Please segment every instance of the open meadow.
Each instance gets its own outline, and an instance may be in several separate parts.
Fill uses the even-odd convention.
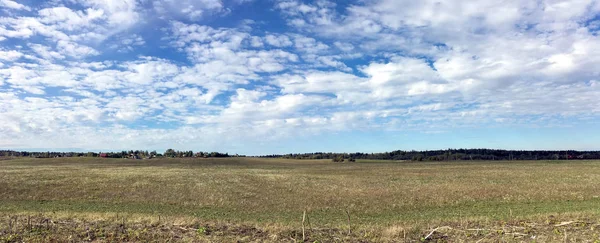
[[[165,241],[169,240],[195,242],[291,242],[304,240],[308,242],[411,242],[428,241],[533,242],[565,241],[592,242],[600,239],[600,161],[466,161],[446,162],[358,161],[354,163],[333,163],[329,160],[298,160],[243,158],[154,159],[146,160],[87,158],[55,158],[49,159],[20,158],[0,160],[0,241]]]

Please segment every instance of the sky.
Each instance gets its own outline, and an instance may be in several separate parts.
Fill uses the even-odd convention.
[[[600,143],[600,0],[498,0],[466,1],[363,0],[359,1],[231,0],[0,0],[0,148],[24,150],[90,151],[116,151],[133,149],[215,151],[253,155],[279,153],[319,152],[372,152],[458,148],[542,149],[599,150]]]

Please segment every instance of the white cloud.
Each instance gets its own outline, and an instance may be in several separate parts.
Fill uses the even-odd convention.
[[[38,44],[30,44],[29,47],[40,57],[47,60],[56,59],[63,59],[66,57],[65,56],[58,52],[54,51],[52,51],[50,47]]]
[[[354,47],[353,45],[349,43],[345,43],[337,41],[333,43],[335,44],[334,45],[341,50],[345,52],[353,51]]]
[[[13,50],[6,51],[0,50],[0,59],[12,62],[22,57],[23,55],[22,53],[17,51]]]
[[[338,60],[337,61],[338,57],[330,56],[321,56],[317,58],[318,61],[326,66],[328,66],[336,68],[347,72],[351,72],[353,70],[347,66],[342,62]]]
[[[233,97],[229,106],[222,111],[220,115],[211,119],[220,123],[244,123],[254,121],[265,121],[284,118],[290,116],[298,116],[301,112],[312,109],[316,104],[323,104],[327,99],[321,96],[309,96],[302,94],[288,94],[279,96],[271,100],[258,100],[266,94],[254,91],[249,91],[242,89],[237,89],[237,95]]]
[[[96,8],[104,11],[107,24],[112,28],[111,33],[116,33],[123,30],[131,27],[137,23],[140,19],[140,15],[137,10],[138,6],[136,0],[88,0],[82,1],[80,0],[82,4]]]
[[[400,83],[398,84],[416,82],[435,78],[435,73],[431,68],[427,66],[423,60],[408,58],[400,58],[399,62],[389,63],[373,63],[363,69],[363,72],[370,76],[370,83],[375,86],[380,85],[384,85],[390,83]]]
[[[263,47],[263,43],[260,37],[254,36],[253,37],[252,36],[250,40],[251,42],[251,46],[256,48]]]
[[[58,41],[57,46],[57,50],[59,50],[59,52],[71,57],[78,58],[82,58],[88,56],[98,55],[100,53],[94,49],[90,47],[78,44],[74,42],[70,42],[61,40],[62,41]]]
[[[11,0],[0,0],[0,6],[3,7],[18,10],[24,10],[28,11],[32,10],[29,7]]]
[[[93,24],[93,22],[103,19],[104,11],[101,9],[87,9],[84,11],[74,11],[68,8],[64,7],[56,7],[52,8],[46,8],[39,11],[39,16],[41,17],[40,22],[47,24],[52,24],[59,29],[65,29],[63,30],[73,31],[83,27],[87,27]]]
[[[284,141],[291,136],[308,136],[338,131],[407,131],[439,132],[449,128],[501,126],[555,126],[597,120],[599,89],[600,44],[595,16],[600,9],[600,3],[585,0],[524,2],[520,1],[426,1],[418,2],[383,0],[336,3],[329,1],[304,2],[287,0],[274,2],[274,8],[290,28],[278,29],[257,20],[230,21],[236,12],[236,4],[254,4],[242,1],[188,0],[181,1],[77,0],[65,5],[49,2],[29,12],[12,10],[32,10],[16,2],[4,0],[2,4],[10,14],[0,19],[0,113],[0,133],[8,135],[10,140],[0,138],[0,146],[46,147],[49,141],[57,147],[69,147],[75,144],[85,148],[166,147],[185,148],[200,144],[220,149],[223,144],[248,144],[267,140]],[[83,139],[93,135],[95,140]]]
[[[146,43],[144,39],[140,36],[135,34],[127,36],[121,36],[117,37],[115,41],[111,44],[109,46],[110,49],[114,49],[121,53],[126,53],[135,51],[136,47],[144,46]]]
[[[365,79],[354,76],[355,75],[339,72],[326,72],[312,71],[314,72],[309,72],[303,75],[293,75],[285,74],[274,78],[274,84],[282,88],[282,93],[333,93],[347,91],[353,91],[360,90],[366,87],[367,84]]]
[[[316,40],[316,39],[300,35],[294,35],[294,46],[298,51],[306,53],[315,54],[320,53],[330,48],[329,47],[329,46],[323,43]]]
[[[174,16],[183,16],[189,20],[198,20],[205,16],[214,13],[221,12],[224,8],[223,3],[219,0],[183,0],[179,1],[171,0],[166,0],[164,1],[153,1],[152,3],[154,6],[155,10],[165,18],[168,18],[169,15]]]
[[[265,36],[265,42],[269,44],[270,45],[277,47],[285,47],[290,46],[293,44],[291,40],[287,36],[283,35],[278,35],[278,36],[270,34],[269,34]]]

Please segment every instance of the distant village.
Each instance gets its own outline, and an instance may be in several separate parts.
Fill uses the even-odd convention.
[[[166,157],[173,158],[203,158],[226,157],[246,157],[243,155],[229,155],[228,153],[210,152],[177,151],[169,149],[162,154],[155,151],[139,150],[133,150],[117,152],[49,152],[51,151],[43,152],[13,151],[14,150],[0,150],[0,157],[22,157],[45,158],[74,157],[88,157],[111,158],[136,159],[149,159]]]

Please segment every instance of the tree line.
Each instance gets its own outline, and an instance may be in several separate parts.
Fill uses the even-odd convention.
[[[302,159],[329,159],[333,160],[348,159],[389,160],[437,161],[470,160],[571,160],[600,159],[600,151],[550,150],[511,150],[489,149],[448,149],[444,150],[410,151],[397,150],[391,152],[373,153],[333,153],[329,152],[303,153],[277,155],[277,154],[261,156],[258,157],[273,158]]]
[[[200,157],[204,158],[225,157],[243,157],[243,155],[229,155],[228,153],[212,152],[179,151],[171,149],[168,149],[162,154],[156,151],[140,150],[134,150],[115,152],[50,152],[52,151],[42,152],[16,151],[12,150],[0,150],[0,157],[26,157],[45,158],[68,157],[93,157],[116,158],[133,158],[137,159],[166,157],[173,158]]]
[[[304,153],[277,154],[258,156],[255,157],[270,158],[303,159],[329,159],[336,162],[345,161],[353,162],[357,159],[380,160],[398,160],[431,161],[474,160],[579,160],[600,159],[600,151],[550,150],[510,150],[488,149],[446,149],[446,150],[408,151],[398,150],[390,152],[374,153],[338,153],[326,152]],[[178,158],[194,157],[199,158],[238,157],[246,157],[243,155],[229,155],[228,153],[210,152],[179,151],[171,149],[167,149],[163,154],[156,151],[140,150],[134,150],[115,152],[36,152],[5,150],[0,150],[0,157],[30,157],[43,158],[66,157],[95,157],[118,158],[155,158],[159,157]]]

